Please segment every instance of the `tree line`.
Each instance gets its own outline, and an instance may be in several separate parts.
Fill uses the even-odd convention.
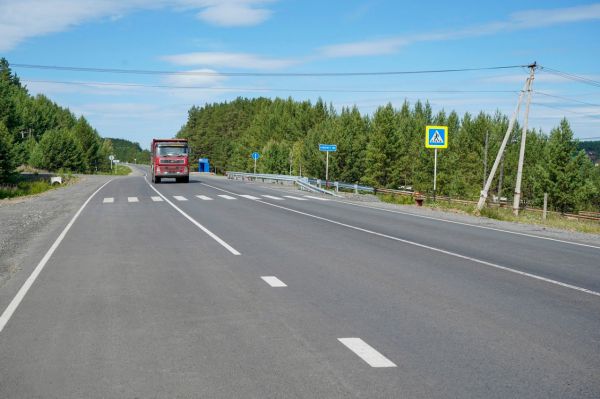
[[[406,100],[398,110],[390,104],[380,106],[372,115],[362,115],[356,107],[337,109],[319,99],[316,103],[276,98],[238,98],[234,101],[194,106],[188,112],[188,120],[176,136],[190,140],[193,158],[207,157],[218,172],[253,170],[252,151],[262,154],[257,166],[257,172],[300,175],[325,178],[325,154],[319,151],[318,143],[337,144],[337,152],[330,154],[329,175],[332,180],[390,188],[411,187],[416,191],[431,192],[433,184],[433,150],[424,148],[425,125],[446,125],[449,129],[449,148],[438,151],[438,194],[459,198],[476,199],[483,185],[487,142],[487,168],[489,172],[508,125],[508,118],[500,113],[475,115],[441,111],[434,113],[428,103],[419,101],[411,105]],[[558,211],[596,210],[600,209],[600,172],[580,149],[567,120],[563,119],[549,134],[533,129],[527,131],[527,145],[521,197],[528,206],[541,206],[544,193],[549,193],[549,205]],[[515,185],[521,128],[517,125],[512,133],[491,191],[494,195],[511,197]]]
[[[43,95],[32,96],[20,81],[17,75],[13,73],[7,60],[3,58],[0,61],[0,183],[12,182],[16,179],[15,169],[21,165],[29,165],[38,168],[53,171],[62,170],[83,173],[92,173],[110,171],[109,155],[114,153],[113,143],[116,139],[103,139],[83,116],[77,117],[67,108],[61,107]],[[137,143],[130,143],[140,155],[140,159],[148,158],[148,154],[144,154]],[[126,147],[124,142],[118,141],[118,149]],[[124,151],[127,155],[131,155],[132,151]]]

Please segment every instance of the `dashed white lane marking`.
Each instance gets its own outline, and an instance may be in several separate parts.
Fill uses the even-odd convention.
[[[163,201],[161,197],[157,196],[151,196],[152,201],[157,202],[161,202]]]
[[[209,201],[213,199],[204,195],[196,195],[196,197],[200,199],[205,201]]]
[[[247,199],[255,200],[257,200],[260,198],[250,195],[241,195],[239,196]]]
[[[139,202],[139,199],[136,197],[128,197],[128,202]]]
[[[103,203],[114,203],[114,197],[107,197],[103,199]]]
[[[262,195],[262,197],[263,197],[275,200],[283,200],[283,198],[269,195]]]
[[[23,284],[15,296],[4,311],[0,317],[0,333],[2,331],[25,296],[41,272],[72,226],[83,210],[93,197],[105,186],[113,180],[111,179],[105,183],[90,196],[79,209],[49,249],[28,278]]]
[[[287,285],[281,281],[281,280],[274,276],[261,276],[261,280],[262,279],[272,287],[287,287]]]
[[[301,201],[307,201],[307,199],[289,195],[284,195],[283,197],[296,200]]]
[[[325,201],[329,201],[329,199],[327,199],[319,197],[307,195],[303,196],[306,198],[317,199],[315,200]]]
[[[372,367],[380,368],[387,367],[397,367],[396,365],[360,338],[339,338],[337,339]]]
[[[237,198],[227,195],[218,195],[219,197],[229,200],[234,200]]]
[[[176,200],[181,201],[188,201],[186,200],[188,199],[183,196],[173,196]]]
[[[204,232],[216,241],[234,255],[241,255],[241,253],[239,252],[211,231],[198,222],[178,207],[166,197],[161,193],[151,184],[146,180],[147,183],[150,187],[153,190],[170,205],[182,215]]]
[[[283,206],[259,200],[257,202],[298,214],[358,231],[400,242],[443,254],[470,261],[494,268],[537,280],[585,293],[600,297],[600,292],[588,289],[548,278],[497,264],[480,259],[464,255],[458,253],[396,237],[344,223],[305,212],[300,211]],[[217,189],[224,192],[234,193],[217,187],[202,183],[207,186]]]

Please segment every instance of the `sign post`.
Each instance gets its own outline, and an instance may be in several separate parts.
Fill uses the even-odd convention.
[[[319,150],[322,151],[326,152],[326,187],[329,187],[328,176],[329,152],[336,152],[337,150],[337,145],[333,144],[319,144]]]
[[[114,155],[110,155],[109,157],[111,169],[111,173],[112,173],[113,167],[113,160],[115,159]]]
[[[258,160],[260,156],[261,155],[257,152],[253,152],[251,155],[251,156],[254,161],[254,174],[256,174],[257,159]]]
[[[433,200],[436,201],[437,179],[437,153],[438,149],[444,149],[448,147],[448,126],[426,126],[425,139],[425,144],[426,148],[434,148],[434,169],[433,192]]]

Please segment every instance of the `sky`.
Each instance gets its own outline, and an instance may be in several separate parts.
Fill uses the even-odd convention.
[[[528,126],[548,132],[567,116],[577,138],[600,138],[600,3],[580,1],[439,1],[356,0],[334,1],[292,0],[0,0],[0,57],[5,57],[32,95],[42,93],[88,119],[103,137],[117,137],[136,141],[146,148],[153,137],[173,137],[186,121],[189,107],[247,97],[280,97],[316,101],[319,97],[339,109],[356,105],[364,114],[372,114],[378,106],[390,103],[399,108],[404,101],[429,101],[435,111],[466,113],[501,112],[511,116],[529,71],[525,66],[537,62]],[[498,67],[519,66],[515,68],[428,74],[376,74],[356,76],[293,76],[289,74],[414,71]],[[121,70],[108,72],[30,68],[14,64]],[[567,72],[586,81],[565,78],[554,71]],[[133,70],[168,72],[159,74],[129,73]]]

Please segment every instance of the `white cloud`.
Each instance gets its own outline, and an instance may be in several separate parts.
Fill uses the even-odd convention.
[[[163,79],[165,84],[176,86],[183,86],[187,87],[191,86],[208,87],[213,86],[226,80],[227,78],[214,70],[208,69],[194,69],[196,70],[185,71],[189,74],[177,74],[169,75]]]
[[[415,34],[399,37],[391,37],[379,39],[368,40],[325,46],[320,49],[320,54],[326,57],[345,57],[393,54],[403,47],[414,43],[423,42],[449,40],[490,35],[505,32],[545,27],[569,23],[600,20],[600,3],[588,5],[562,8],[529,10],[511,14],[506,21],[497,21],[450,31],[421,34]]]
[[[129,13],[139,10],[150,9],[169,8],[181,11],[191,10],[198,11],[198,18],[209,23],[221,26],[249,26],[261,23],[270,17],[271,11],[263,6],[273,1],[269,0],[76,0],[1,0],[0,5],[0,51],[6,51],[11,50],[26,39],[63,31],[83,23],[104,18],[114,21]]]
[[[210,52],[196,52],[192,53],[188,53],[165,56],[161,58],[176,65],[187,66],[199,66],[222,67],[226,67],[243,69],[266,70],[281,69],[298,63],[299,61],[290,59],[272,58],[262,57],[254,54],[244,53]]]
[[[262,3],[266,3],[269,1],[251,0],[217,0],[205,2],[207,7],[198,13],[198,18],[206,22],[216,25],[228,27],[235,26],[251,26],[259,24],[268,19],[273,14],[271,10],[261,7]]]

